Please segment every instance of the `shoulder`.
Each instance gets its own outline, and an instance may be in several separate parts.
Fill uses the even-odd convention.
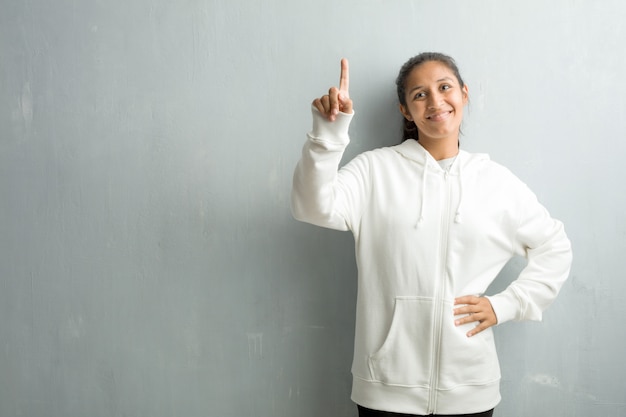
[[[468,165],[473,165],[475,170],[482,176],[487,177],[484,179],[492,179],[507,182],[505,181],[521,182],[521,180],[507,167],[491,159],[488,154],[482,153],[471,153],[462,151],[462,153],[466,155],[466,160],[471,161]]]
[[[536,196],[527,184],[509,168],[495,161],[490,161],[485,167],[484,174],[481,176],[484,181],[492,185],[492,189],[496,190],[504,198],[516,203],[520,208],[524,206],[526,202],[532,201],[536,200]]]
[[[384,163],[398,159],[400,156],[399,152],[396,149],[398,145],[394,146],[389,146],[377,148],[365,151],[361,153],[354,157],[352,161],[366,161],[372,164],[377,164]]]
[[[471,153],[462,151],[463,159],[463,176],[473,182],[482,189],[497,193],[508,198],[515,199],[516,197],[525,198],[532,193],[528,187],[512,170],[498,162],[491,159],[488,154],[480,153]]]

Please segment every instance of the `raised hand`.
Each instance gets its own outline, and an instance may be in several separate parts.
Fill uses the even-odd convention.
[[[335,87],[330,87],[328,94],[314,100],[313,104],[329,121],[334,121],[339,112],[352,114],[352,102],[349,96],[349,69],[348,60],[344,58],[341,61],[341,70],[339,88]]]

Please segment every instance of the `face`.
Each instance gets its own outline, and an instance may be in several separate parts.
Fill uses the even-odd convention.
[[[419,132],[419,139],[421,143],[436,141],[449,141],[457,143],[463,115],[463,109],[468,100],[468,86],[461,86],[453,72],[443,63],[436,61],[428,61],[414,68],[407,78],[406,83],[406,105],[400,105],[401,113],[409,120],[415,122]]]

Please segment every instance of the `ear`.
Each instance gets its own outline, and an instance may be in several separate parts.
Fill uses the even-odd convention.
[[[405,106],[401,104],[399,104],[399,109],[401,113],[407,120],[412,121],[413,121],[413,119],[409,112],[407,110]]]
[[[469,89],[467,85],[468,84],[465,84],[462,89],[463,99],[463,103],[464,105],[468,103],[469,99]]]

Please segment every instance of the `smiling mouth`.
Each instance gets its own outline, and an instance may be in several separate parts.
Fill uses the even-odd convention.
[[[441,121],[447,119],[452,112],[453,111],[442,111],[444,112],[440,112],[433,114],[432,114],[426,117],[426,119],[434,121]]]

